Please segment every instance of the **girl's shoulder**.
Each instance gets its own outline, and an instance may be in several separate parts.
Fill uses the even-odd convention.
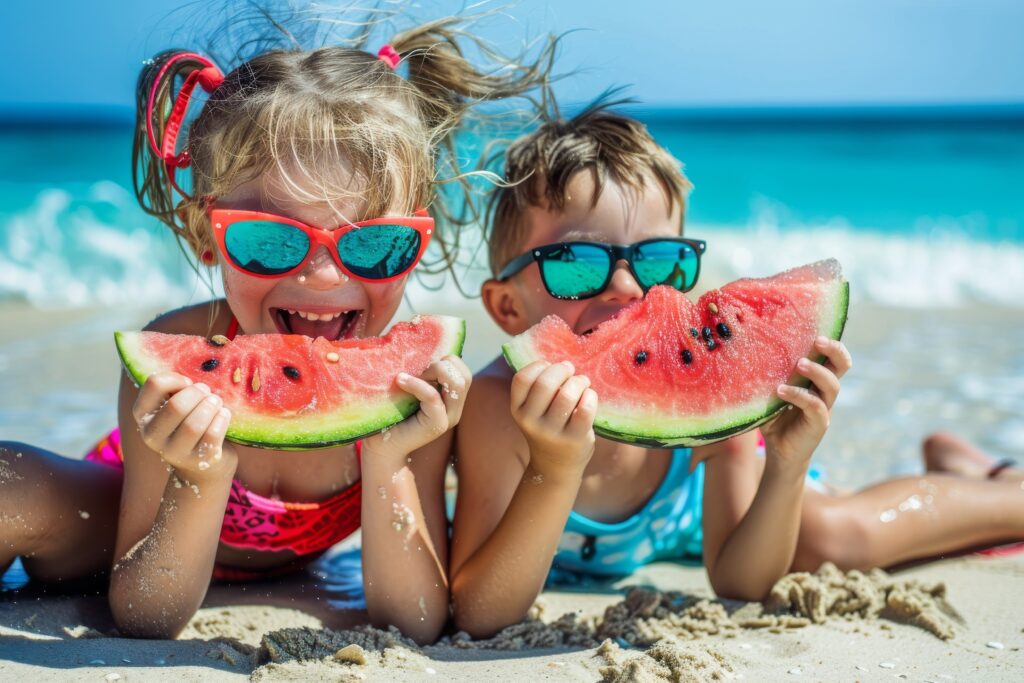
[[[145,327],[145,331],[153,331],[171,334],[184,334],[204,336],[221,333],[226,330],[232,318],[231,310],[222,298],[184,307],[163,313],[153,320]]]

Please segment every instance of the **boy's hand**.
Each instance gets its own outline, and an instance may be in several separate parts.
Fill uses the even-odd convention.
[[[830,412],[840,390],[839,379],[850,369],[852,362],[849,352],[841,342],[820,337],[815,341],[814,349],[826,357],[825,364],[819,364],[805,358],[797,362],[797,372],[811,381],[811,388],[802,388],[789,385],[779,385],[778,396],[791,405],[796,410],[786,410],[762,429],[765,439],[768,457],[775,457],[783,464],[806,465],[830,424]]]
[[[383,432],[365,440],[363,448],[373,451],[373,455],[363,457],[406,457],[412,452],[435,440],[442,434],[459,423],[473,375],[459,356],[448,355],[430,365],[419,378],[403,373],[399,373],[396,383],[400,389],[414,396],[420,403],[418,412],[413,416]],[[440,384],[440,390],[430,383]]]
[[[223,440],[232,416],[220,398],[212,393],[209,387],[176,373],[158,373],[149,377],[143,385],[133,407],[133,415],[144,443],[159,454],[165,462],[191,483],[214,480],[233,476],[237,462],[237,456],[234,447]]]
[[[593,454],[595,443],[593,425],[598,405],[598,398],[587,377],[574,374],[574,367],[568,362],[553,364],[538,360],[515,373],[511,388],[511,413],[530,446],[530,466],[540,474],[577,470],[580,474]]]

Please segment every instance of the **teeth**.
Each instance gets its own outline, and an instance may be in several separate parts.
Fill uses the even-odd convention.
[[[292,309],[287,309],[289,313],[293,315],[298,314],[301,318],[313,321],[329,321],[337,318],[344,314],[343,312],[331,313],[320,313],[291,310]]]

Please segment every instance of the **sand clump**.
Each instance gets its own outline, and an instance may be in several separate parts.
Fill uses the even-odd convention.
[[[612,640],[604,640],[596,654],[604,658],[608,665],[599,669],[602,683],[645,683],[665,680],[682,683],[699,683],[726,679],[732,677],[733,668],[721,654],[709,648],[664,639],[643,652],[624,651]]]
[[[898,580],[882,570],[874,569],[866,573],[855,570],[845,573],[830,563],[824,563],[816,573],[796,573],[785,576],[774,586],[764,606],[769,611],[793,611],[819,624],[834,616],[850,619],[871,620],[880,617],[894,621],[918,626],[941,639],[948,640],[954,636],[952,610],[945,601],[945,585],[941,582],[928,584],[913,580]]]

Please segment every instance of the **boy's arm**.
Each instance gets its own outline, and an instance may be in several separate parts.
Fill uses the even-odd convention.
[[[705,561],[711,583],[717,594],[726,597],[761,601],[792,564],[799,534],[804,481],[812,454],[828,427],[831,409],[839,391],[839,379],[851,366],[850,354],[840,342],[819,338],[814,349],[826,357],[824,365],[801,359],[795,371],[812,382],[810,390],[788,385],[780,385],[778,395],[791,406],[764,428],[766,455],[760,482],[747,509],[741,513],[749,497],[752,479],[746,472],[756,472],[749,434],[744,442],[734,439],[722,446],[724,453],[705,452],[700,456],[708,458],[704,499]]]
[[[596,399],[584,378],[573,378],[571,368],[532,367],[518,373],[510,393],[507,379],[491,376],[479,379],[457,437],[458,501],[453,529],[451,570],[453,611],[456,627],[475,637],[486,637],[523,618],[541,590],[593,448],[592,418],[596,410]],[[547,437],[527,440],[523,431]]]

